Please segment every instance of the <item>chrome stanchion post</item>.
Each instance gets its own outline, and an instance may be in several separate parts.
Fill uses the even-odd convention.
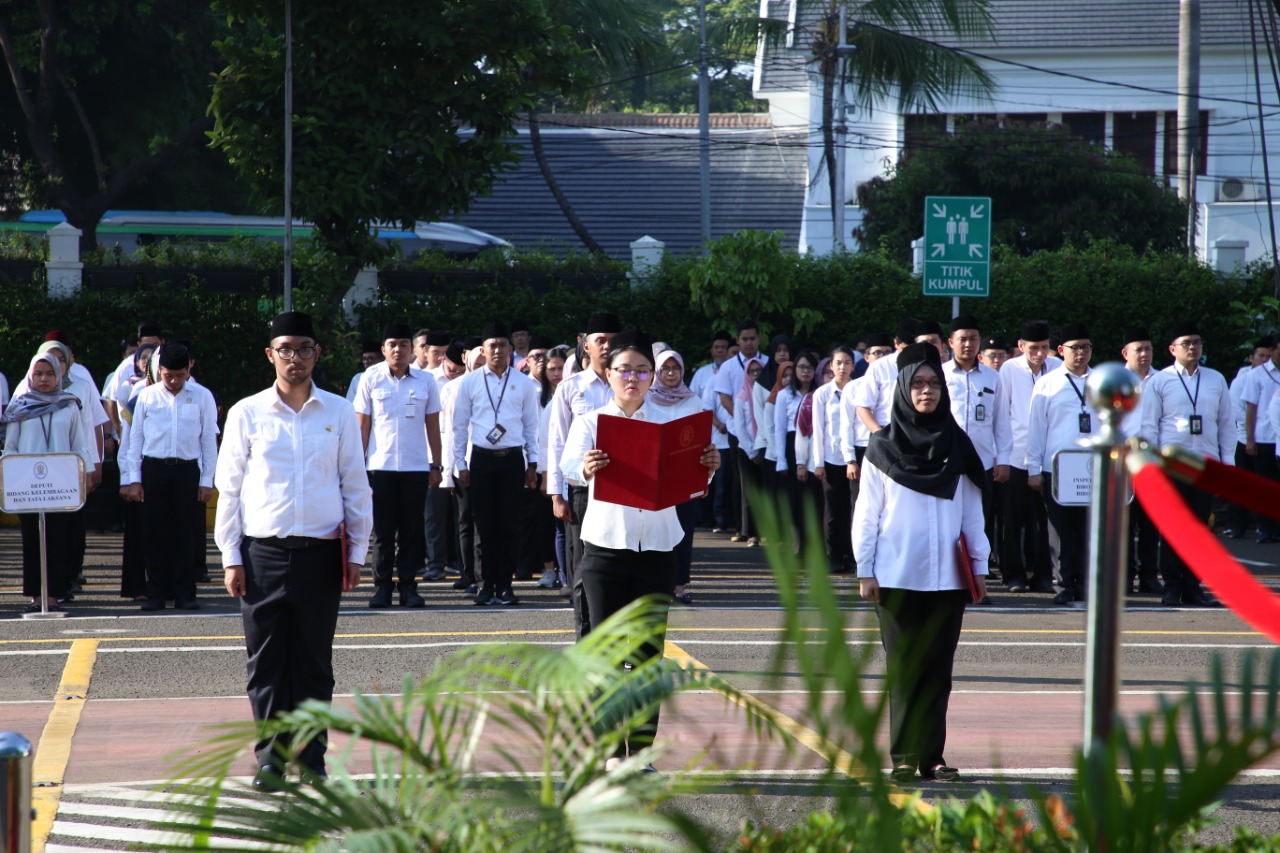
[[[41,608],[39,612],[24,614],[24,618],[33,619],[66,617],[66,612],[59,610],[49,611],[48,604],[50,598],[48,572],[47,537],[46,512],[39,512],[40,587],[41,597]]]
[[[33,816],[31,803],[32,781],[32,747],[28,740],[16,732],[2,732],[0,736],[0,853],[29,853],[31,845],[31,825]]]
[[[1128,578],[1129,478],[1125,463],[1128,449],[1120,432],[1121,421],[1138,406],[1142,381],[1121,363],[1107,363],[1092,371],[1086,383],[1089,401],[1101,420],[1101,433],[1094,439],[1090,507],[1088,591],[1089,595],[1086,640],[1084,743],[1085,755],[1103,746],[1111,734],[1119,694],[1120,621]]]

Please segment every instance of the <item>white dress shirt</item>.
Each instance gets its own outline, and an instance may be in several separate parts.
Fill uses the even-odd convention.
[[[200,469],[199,487],[213,487],[217,455],[217,410],[213,395],[209,390],[188,380],[176,394],[170,393],[161,382],[140,389],[134,408],[127,449],[121,462],[120,481],[122,485],[140,483],[143,458],[198,460]]]
[[[860,379],[854,390],[854,406],[871,409],[876,421],[883,427],[888,425],[891,416],[893,387],[898,373],[898,355],[901,350],[897,350],[874,361]]]
[[[1245,403],[1256,405],[1254,443],[1275,443],[1277,439],[1273,423],[1268,413],[1272,397],[1280,390],[1280,372],[1269,359],[1249,373],[1242,396]]]
[[[859,493],[853,514],[852,540],[859,578],[875,578],[882,587],[923,591],[966,589],[968,585],[959,564],[957,543],[963,531],[975,575],[988,574],[989,543],[985,533],[981,490],[966,476],[960,476],[953,499],[947,500],[917,492],[900,485],[875,466],[867,464],[862,467]]]
[[[1243,393],[1248,380],[1248,375],[1255,367],[1246,364],[1240,368],[1228,387],[1232,402],[1233,416],[1235,420],[1237,441],[1241,446],[1247,442],[1245,419],[1246,415]]]
[[[764,459],[771,462],[776,461],[773,442],[773,404],[767,402],[771,391],[758,383],[754,383],[751,390],[756,423],[756,432],[752,456],[763,451]],[[739,407],[735,405],[735,417]]]
[[[1137,406],[1133,411],[1128,413],[1121,422],[1120,430],[1122,436],[1126,441],[1138,435],[1146,435],[1143,431],[1144,415],[1152,381],[1159,371],[1149,368],[1145,377],[1141,377],[1141,391]],[[1129,371],[1137,376],[1136,371]]]
[[[562,475],[561,456],[570,427],[576,418],[602,407],[614,396],[607,381],[592,369],[588,368],[565,378],[557,388],[550,405],[551,409],[548,428],[547,495],[568,497],[568,487]]]
[[[724,394],[734,401],[734,407],[737,407],[737,394],[743,383],[746,363],[754,357],[767,367],[770,358],[764,353],[759,351],[753,356],[745,356],[739,353],[732,356],[724,362],[716,376],[714,385],[717,395]],[[741,445],[742,437],[735,434],[735,437]]]
[[[537,432],[540,409],[539,390],[509,365],[500,377],[487,365],[458,379],[454,404],[452,437],[454,471],[468,471],[471,446],[494,450],[523,448],[526,465],[536,466],[538,459]],[[505,431],[494,441],[489,441],[488,436],[499,425]]]
[[[1280,422],[1280,393],[1272,395],[1268,408],[1268,416],[1272,423]],[[1280,459],[1280,441],[1276,445],[1276,456]]]
[[[672,551],[684,537],[675,506],[656,511],[649,511],[595,499],[596,477],[587,480],[582,471],[586,452],[595,448],[599,417],[605,416],[627,417],[624,412],[611,400],[602,407],[576,418],[570,428],[561,456],[561,474],[567,483],[589,487],[589,499],[581,529],[581,539],[598,547],[616,550],[647,551]],[[664,423],[672,419],[665,410],[647,399],[631,417],[636,420]]]
[[[712,443],[723,452],[729,448],[728,435],[733,432],[732,421],[736,415],[737,399],[735,395],[735,415],[731,416],[721,403],[715,388],[715,380],[721,365],[710,363],[697,369],[689,383],[689,388],[702,399],[706,409],[712,411],[715,419],[725,426],[727,432],[722,432],[713,426]]]
[[[457,394],[460,384],[456,381],[450,381],[440,389],[441,412],[439,419],[441,436],[442,458],[441,463],[443,467],[441,488],[454,488],[454,471],[453,416]]]
[[[867,446],[871,434],[857,414],[858,383],[864,382],[867,376],[865,375],[852,380],[842,395],[840,403],[842,411],[840,442],[841,452],[846,460],[846,464],[856,462],[856,450]]]
[[[1020,469],[1027,469],[1028,428],[1032,393],[1037,383],[1045,376],[1062,365],[1062,360],[1049,355],[1038,374],[1033,374],[1027,362],[1026,355],[1007,360],[998,373],[1001,385],[1000,393],[1006,412],[1010,435],[1010,443],[1004,447],[998,446],[996,464],[1007,464]]]
[[[972,442],[987,470],[991,470],[996,463],[999,447],[1010,447],[1012,440],[1006,408],[1003,404],[999,372],[977,361],[973,370],[964,370],[954,358],[942,366],[944,380],[947,384],[953,417]]]
[[[348,402],[354,403],[359,393],[360,386],[363,380],[364,375],[366,371],[362,370],[354,375],[349,383],[345,397]]]
[[[1100,431],[1100,418],[1087,403],[1086,382],[1092,368],[1087,368],[1083,376],[1077,376],[1060,366],[1036,382],[1032,394],[1028,426],[1026,469],[1030,477],[1052,469],[1053,455],[1063,450],[1083,448],[1082,440],[1086,440]],[[1080,432],[1080,417],[1083,413],[1089,415],[1089,432]]]
[[[1192,375],[1176,363],[1156,373],[1144,387],[1144,397],[1141,435],[1160,448],[1170,445],[1180,446],[1211,459],[1234,465],[1235,436],[1230,394],[1225,378],[1219,371],[1199,366]],[[1191,416],[1200,417],[1201,433],[1193,436],[1190,430]]]
[[[853,389],[848,381],[841,390],[833,380],[822,385],[814,392],[813,407],[813,433],[811,445],[811,459],[809,468],[816,472],[825,464],[844,466],[852,457],[847,459],[841,445],[841,437],[844,427],[845,409],[843,402],[844,396],[851,396]]]
[[[97,459],[95,443],[91,435],[85,433],[79,406],[73,403],[43,416],[10,423],[6,425],[4,454],[27,454],[78,453],[84,461],[87,473],[92,471]]]
[[[242,544],[245,536],[256,538],[300,536],[325,539],[338,538],[340,525],[346,524],[349,563],[364,564],[372,522],[372,494],[364,464],[361,434],[351,405],[342,398],[312,385],[310,397],[297,413],[281,400],[275,385],[236,403],[228,413],[223,441],[217,460],[215,483],[219,492],[214,533],[224,566],[243,565]]]
[[[795,457],[797,466],[803,465],[807,470],[811,468],[811,453],[812,436],[805,436],[800,433],[797,424],[797,418],[804,395],[788,386],[780,391],[776,399],[773,411],[774,446],[777,456],[775,467],[778,472],[787,471],[786,440],[788,432],[795,431]]]
[[[363,374],[353,405],[355,413],[370,417],[370,431],[367,455],[367,469],[373,471],[420,472],[429,470],[432,463],[426,427],[427,416],[441,412],[439,386],[433,376],[411,367],[402,378],[393,377],[388,363],[384,362],[372,367]]]

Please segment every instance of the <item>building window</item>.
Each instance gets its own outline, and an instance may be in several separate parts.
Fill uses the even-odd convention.
[[[903,156],[909,156],[915,151],[928,146],[928,137],[932,135],[941,135],[946,133],[947,116],[943,115],[927,114],[909,114],[904,116],[904,129]]]
[[[1168,177],[1176,177],[1179,171],[1178,164],[1178,124],[1176,112],[1171,111],[1164,113],[1164,124],[1163,167],[1164,175]],[[1208,140],[1209,132],[1209,111],[1201,111],[1198,156],[1195,166],[1196,175],[1207,175]]]
[[[1113,149],[1130,155],[1137,163],[1140,170],[1146,174],[1155,175],[1156,151],[1156,112],[1115,112],[1113,124]]]
[[[1101,112],[1091,112],[1087,113],[1063,113],[1063,123],[1069,133],[1079,139],[1092,144],[1101,145],[1105,144],[1106,114]]]

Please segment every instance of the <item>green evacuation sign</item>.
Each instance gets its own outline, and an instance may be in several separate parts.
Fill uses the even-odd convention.
[[[923,294],[927,296],[962,297],[988,297],[990,289],[991,198],[987,197],[948,197],[926,196],[925,205]]]

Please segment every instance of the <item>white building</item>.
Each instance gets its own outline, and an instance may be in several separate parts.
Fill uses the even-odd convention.
[[[992,41],[966,41],[931,33],[925,36],[969,52],[991,75],[997,85],[989,100],[954,97],[935,114],[901,115],[893,103],[881,103],[869,112],[850,104],[844,188],[846,235],[862,221],[855,190],[860,183],[883,174],[925,129],[952,129],[957,119],[976,114],[1064,125],[1077,135],[1130,153],[1155,176],[1176,186],[1179,0],[991,0],[995,27]],[[1204,160],[1197,165],[1198,247],[1202,258],[1223,267],[1273,254],[1262,146],[1264,126],[1273,192],[1280,201],[1280,95],[1271,74],[1266,39],[1258,35],[1257,58],[1262,97],[1254,83],[1254,49],[1250,31],[1250,0],[1202,0],[1200,100]],[[768,100],[775,127],[800,126],[809,130],[809,176],[799,250],[822,253],[833,246],[828,182],[822,162],[821,82],[811,59],[811,24],[840,0],[761,0],[761,15],[790,22],[786,45],[763,46],[756,57],[756,97]],[[857,21],[857,0],[847,0],[847,19]],[[1253,28],[1261,34],[1262,21],[1255,18]]]

